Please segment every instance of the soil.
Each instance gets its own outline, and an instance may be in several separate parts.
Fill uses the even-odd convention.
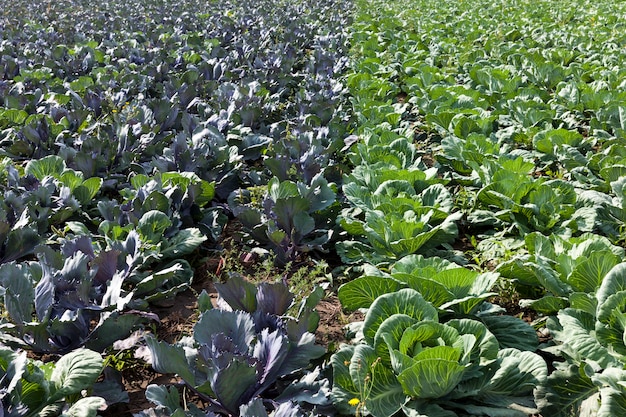
[[[346,338],[346,331],[345,326],[349,323],[365,319],[362,313],[356,312],[349,315],[345,315],[341,307],[339,299],[334,295],[328,295],[325,299],[321,300],[316,309],[320,316],[320,320],[316,334],[316,339],[318,343],[324,346],[329,350],[333,350],[339,347],[340,344],[348,342]]]
[[[157,338],[170,343],[174,343],[182,337],[190,334],[198,315],[197,308],[197,294],[206,288],[212,298],[218,298],[211,282],[200,282],[193,285],[191,289],[177,294],[175,300],[157,306],[153,306],[151,310],[161,319],[157,327]],[[124,390],[129,394],[129,402],[116,404],[99,414],[104,417],[129,417],[138,412],[154,407],[145,397],[145,390],[149,384],[175,384],[181,382],[174,375],[164,375],[155,371],[147,364],[141,362],[132,366],[124,367],[121,372],[121,380]],[[186,400],[196,402],[194,398],[185,394],[187,396]]]
[[[423,154],[421,158],[422,158],[422,162],[429,168],[430,168],[436,165],[436,161],[432,155],[430,154]]]
[[[462,236],[458,238],[452,243],[452,245],[453,249],[464,253],[470,252],[475,250],[475,248],[473,244],[470,239],[466,236]]]

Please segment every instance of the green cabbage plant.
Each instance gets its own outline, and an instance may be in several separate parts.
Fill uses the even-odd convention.
[[[378,297],[367,312],[362,327],[363,344],[343,346],[331,359],[334,373],[333,392],[334,403],[343,413],[389,417],[401,410],[408,416],[433,416],[500,415],[525,417],[538,411],[535,405],[533,394],[535,387],[544,383],[548,372],[546,362],[537,354],[512,348],[500,349],[498,341],[482,322],[470,319],[454,319],[444,323],[439,323],[437,310],[415,290],[407,288]]]
[[[525,241],[528,254],[520,254],[498,265],[497,270],[501,275],[512,280],[521,294],[540,291],[539,295],[529,299],[521,299],[522,306],[531,308],[540,313],[548,315],[555,314],[560,310],[570,306],[576,308],[593,302],[593,296],[611,269],[622,261],[624,254],[624,249],[613,245],[606,237],[587,233],[580,236],[566,239],[553,234],[548,237],[536,232],[526,235]]]
[[[456,222],[461,218],[460,212],[451,213],[453,207],[452,198],[448,190],[442,184],[433,184],[425,187],[422,180],[414,177],[403,180],[385,180],[372,191],[368,186],[359,185],[355,182],[344,185],[344,193],[354,207],[343,211],[340,220],[341,225],[348,233],[357,239],[338,242],[337,249],[344,261],[351,263],[365,261],[375,264],[383,263],[399,259],[405,256],[434,249],[440,245],[453,242],[458,233]]]
[[[402,288],[410,288],[419,292],[423,298],[438,309],[439,321],[443,322],[456,318],[471,318],[482,321],[494,335],[502,348],[512,347],[522,350],[536,351],[539,342],[535,330],[527,323],[517,317],[502,315],[503,309],[487,300],[498,294],[492,291],[500,275],[493,272],[479,272],[437,257],[426,258],[421,255],[411,255],[401,259],[391,266],[389,274],[378,271],[373,271],[344,284],[338,289],[338,296],[344,309],[352,310],[369,308],[379,296],[395,292]]]
[[[63,356],[54,363],[50,362],[45,364],[39,361],[28,359],[25,351],[17,351],[0,345],[0,415],[32,417],[39,416],[60,416],[64,417],[77,416],[95,416],[98,410],[105,407],[105,400],[101,397],[85,395],[85,391],[91,388],[102,371],[103,363],[102,357],[98,353],[85,349],[78,349]]]
[[[572,303],[572,307],[560,310],[556,316],[548,318],[547,327],[555,342],[555,346],[545,349],[562,357],[565,361],[553,363],[556,369],[548,379],[548,384],[539,391],[539,402],[546,415],[557,417],[575,415],[583,415],[593,417],[604,417],[626,415],[626,388],[623,381],[626,380],[626,348],[626,263],[618,263],[603,278],[596,292],[590,295],[585,303]]]
[[[409,255],[393,264],[389,274],[373,275],[364,275],[342,285],[338,292],[343,308],[350,310],[361,308],[368,308],[379,296],[396,291],[401,288],[411,288],[419,292],[425,299],[443,312],[448,312],[458,315],[472,315],[478,313],[486,299],[497,294],[491,291],[499,276],[497,273],[480,273],[438,257],[431,257],[427,258],[420,255]]]

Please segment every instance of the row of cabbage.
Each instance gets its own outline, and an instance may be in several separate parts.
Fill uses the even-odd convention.
[[[624,414],[624,382],[626,265],[623,261],[626,166],[624,158],[624,34],[624,5],[611,2],[561,1],[470,2],[416,0],[393,2],[362,1],[353,27],[352,70],[347,76],[360,142],[353,146],[350,157],[356,168],[344,180],[343,191],[351,207],[343,209],[339,219],[347,238],[336,245],[345,263],[365,263],[362,276],[340,287],[338,295],[345,309],[366,309],[365,321],[355,326],[357,343],[344,347],[332,357],[334,402],[346,413],[389,417],[401,411],[408,416],[527,415],[538,413],[557,416],[580,415],[611,416]],[[502,308],[490,302],[501,285],[512,286],[523,307],[532,308],[539,316],[533,327],[518,318],[502,315]],[[551,337],[540,345],[534,327]],[[455,245],[464,240],[474,248]]]
[[[71,0],[39,3],[13,2],[0,17],[0,318],[1,415],[93,415],[104,405],[129,400],[110,370],[94,385],[103,368],[102,355],[143,343],[146,358],[157,371],[177,373],[209,407],[203,411],[182,406],[175,388],[152,386],[145,395],[157,405],[147,415],[264,415],[266,409],[277,414],[297,411],[297,402],[308,402],[310,407],[329,407],[329,382],[314,372],[277,398],[283,384],[303,377],[297,372],[324,353],[313,336],[319,318],[312,310],[323,294],[319,289],[297,307],[285,284],[251,286],[236,279],[220,290],[224,308],[213,310],[206,294],[199,298],[200,317],[192,337],[175,347],[142,336],[134,331],[156,326],[160,318],[151,311],[151,303],[172,298],[191,284],[195,270],[209,251],[219,250],[224,226],[236,215],[250,240],[274,250],[278,265],[295,260],[331,241],[342,162],[339,152],[350,121],[341,74],[345,71],[351,3],[343,1],[284,2],[266,1],[105,1]],[[44,364],[27,358],[26,350],[60,359]]]

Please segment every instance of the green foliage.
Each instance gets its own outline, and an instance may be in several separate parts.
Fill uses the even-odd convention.
[[[6,413],[32,417],[44,414],[51,416],[95,416],[98,410],[106,406],[103,398],[85,395],[84,392],[90,389],[102,371],[103,360],[99,354],[85,349],[79,349],[67,354],[54,363],[45,364],[27,358],[25,352],[18,352],[5,347],[0,347],[0,372],[2,383],[2,403],[3,409]]]
[[[522,416],[533,412],[533,388],[544,383],[548,373],[546,364],[540,356],[512,348],[500,349],[498,341],[482,322],[468,319],[455,319],[439,324],[437,312],[416,290],[403,289],[377,298],[368,310],[363,323],[364,344],[344,347],[331,358],[334,372],[333,395],[337,407],[344,412],[350,412],[349,400],[356,397],[361,405],[360,411],[375,416],[392,416],[401,408],[407,413],[421,413],[434,407],[448,412],[450,416],[478,414],[488,409],[493,413]]]
[[[623,11],[623,5],[571,1],[503,3],[406,0],[398,3],[373,0],[360,2],[353,28],[353,69],[347,77],[360,140],[351,148],[354,173],[345,179],[343,190],[351,206],[343,211],[339,221],[349,240],[337,244],[344,262],[371,263],[380,268],[343,285],[338,296],[348,309],[366,309],[369,316],[391,295],[414,290],[436,307],[442,325],[449,325],[448,317],[470,313],[491,330],[503,352],[512,347],[533,351],[539,346],[533,328],[516,318],[498,316],[483,300],[491,294],[495,274],[471,291],[466,291],[478,274],[458,267],[438,264],[410,270],[396,270],[393,263],[412,253],[451,257],[449,244],[458,232],[430,247],[428,232],[439,225],[445,213],[482,254],[476,256],[513,283],[517,291],[532,299],[522,303],[549,317],[549,328],[559,345],[551,351],[576,358],[558,366],[547,385],[540,385],[538,403],[544,415],[606,415],[621,412],[620,363],[605,372],[604,367],[621,353],[620,297],[607,300],[599,323],[600,298],[622,291],[619,285],[611,286],[619,272],[624,250],[612,245],[624,241],[623,179],[626,175],[626,154],[623,147],[624,117],[623,94],[614,88],[625,83],[613,64],[624,61],[624,54],[605,46],[619,41],[614,14]],[[377,362],[389,360],[380,348],[370,355],[367,348],[349,347],[338,353],[332,365],[341,376],[333,388],[344,413],[390,415],[400,409],[409,416],[500,415],[528,415],[532,409],[498,410],[491,405],[465,404],[457,398],[442,403],[421,399],[397,399],[398,387],[389,379],[389,367],[381,366],[380,381],[388,397],[373,395]],[[453,387],[460,372],[457,353],[452,345],[436,352],[439,360],[434,367],[418,366],[397,380],[409,396],[453,396],[458,389],[446,386],[422,387],[422,381],[448,380]],[[363,334],[366,346],[378,343],[371,323],[387,328],[396,340],[413,323],[411,308],[397,307],[398,317],[385,326],[380,320],[366,319]],[[451,204],[427,208],[431,217],[425,220],[421,192],[441,184],[451,193]],[[404,213],[416,213],[421,230],[406,219]],[[366,369],[370,378],[357,381],[356,369]],[[350,361],[351,356],[368,358],[359,364]],[[566,380],[580,393],[567,392]],[[433,156],[424,167],[421,156]]]
[[[523,303],[541,313],[548,314],[555,314],[560,310],[570,305],[587,310],[595,310],[594,294],[598,291],[611,269],[621,262],[624,252],[622,248],[612,245],[607,238],[592,234],[586,234],[574,238],[566,239],[553,235],[546,237],[536,232],[526,236],[525,240],[529,253],[517,256],[499,265],[497,270],[501,275],[518,283],[522,292],[524,287],[545,289],[546,293],[542,298],[526,300]]]
[[[591,301],[582,308],[578,306],[560,310],[556,316],[549,319],[547,326],[558,345],[550,349],[563,357],[565,361],[557,365],[557,370],[548,378],[548,383],[539,393],[541,403],[547,411],[553,412],[558,416],[587,412],[595,416],[604,416],[622,412],[626,397],[626,393],[619,382],[624,376],[623,370],[626,357],[626,346],[624,342],[626,301],[626,264],[620,262],[610,270],[595,293],[590,295]]]
[[[344,193],[355,208],[342,211],[341,226],[352,235],[356,237],[363,236],[365,241],[349,241],[338,243],[338,250],[343,260],[350,263],[360,260],[365,260],[375,264],[379,263],[383,260],[396,260],[408,255],[420,253],[452,241],[457,236],[457,227],[455,221],[460,219],[460,213],[450,213],[452,202],[449,192],[440,184],[430,185],[417,194],[413,185],[407,181],[399,180],[388,180],[380,183],[373,192],[366,186],[358,186],[355,181],[344,186]]]
[[[411,288],[419,292],[426,300],[442,311],[448,311],[463,316],[476,314],[484,300],[496,294],[490,291],[498,278],[498,274],[490,273],[481,274],[437,257],[425,258],[420,255],[410,255],[392,265],[390,276],[377,276],[373,275],[360,277],[341,286],[338,292],[339,298],[344,308],[350,310],[361,308],[368,308],[379,296],[396,291],[402,288]]]
[[[576,191],[573,185],[561,180],[556,180],[533,179],[528,172],[514,172],[508,165],[491,162],[484,179],[485,185],[478,191],[476,199],[485,210],[483,215],[491,211],[492,225],[500,221],[519,231],[521,236],[534,231],[545,233],[567,233],[590,232],[595,228],[596,215],[594,211],[577,203]],[[483,217],[480,222],[486,222]]]

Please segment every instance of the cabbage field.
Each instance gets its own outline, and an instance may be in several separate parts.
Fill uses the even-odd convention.
[[[603,0],[102,0],[0,1],[0,416],[269,417],[325,416],[422,417],[626,417],[626,2]],[[143,375],[138,392],[130,380]],[[184,321],[173,320],[186,307]]]

